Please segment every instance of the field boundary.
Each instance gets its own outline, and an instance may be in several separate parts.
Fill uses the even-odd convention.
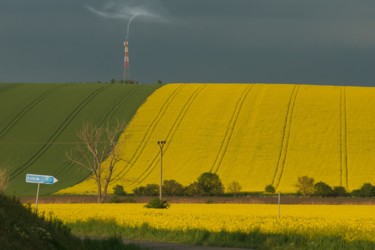
[[[115,177],[115,179],[121,175],[124,175],[128,173],[136,163],[141,155],[147,144],[150,139],[151,136],[157,125],[163,117],[167,109],[174,99],[179,92],[181,91],[182,85],[180,85],[171,93],[161,107],[158,113],[153,120],[147,130],[132,157],[127,161],[127,165],[125,166],[124,166],[123,170],[117,173]]]
[[[198,95],[206,86],[199,86],[190,96],[177,117],[170,130],[166,138],[167,143],[166,144],[164,148],[164,154],[167,152],[169,144],[170,144],[175,133],[177,129],[180,125],[185,116],[188,111]],[[159,156],[159,152],[153,159],[153,160],[146,169],[130,186],[130,187],[134,187],[134,185],[137,185],[143,182],[152,172],[157,166],[157,165],[160,161]]]

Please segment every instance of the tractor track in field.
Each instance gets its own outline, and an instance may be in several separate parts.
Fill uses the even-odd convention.
[[[166,139],[167,143],[165,145],[163,150],[164,154],[168,151],[169,144],[170,144],[178,128],[185,117],[193,102],[194,102],[198,95],[206,86],[200,86],[193,92],[183,107],[172,126],[168,134]],[[157,154],[154,158],[153,160],[146,169],[129,187],[133,187],[143,182],[154,170],[157,166],[157,164],[161,160],[158,158],[159,154]]]
[[[121,106],[130,102],[130,97],[131,97],[136,93],[137,89],[134,88],[126,92],[118,98],[118,99],[114,104],[111,109],[110,112],[106,113],[106,114],[103,118],[99,123],[100,127],[101,126],[106,122],[110,120],[119,109]]]
[[[290,98],[286,115],[283,133],[282,138],[281,150],[280,151],[276,170],[272,181],[272,185],[277,189],[280,183],[283,173],[286,160],[289,143],[290,134],[293,115],[295,106],[295,102],[297,97],[300,86],[295,84]]]
[[[156,127],[165,114],[166,111],[172,102],[175,98],[177,94],[181,91],[182,85],[180,85],[171,93],[161,107],[158,113],[153,120],[149,126],[136,150],[130,159],[130,160],[126,161],[129,163],[117,174],[116,173],[115,179],[120,176],[128,173],[138,160],[145,148],[150,139],[150,138]]]
[[[33,100],[25,107],[12,118],[10,122],[3,127],[0,131],[0,139],[2,139],[18,122],[31,110],[44,99],[57,90],[67,85],[60,85],[49,89],[42,94]]]
[[[11,181],[20,174],[28,168],[38,160],[53,144],[59,136],[63,133],[66,128],[74,119],[86,105],[92,101],[96,96],[106,88],[108,88],[110,85],[107,86],[104,86],[95,90],[75,107],[71,113],[67,116],[57,129],[57,130],[52,133],[52,134],[43,146],[32,156],[24,163],[21,165],[22,166],[11,173],[10,173],[9,177],[10,181]]]
[[[241,94],[235,106],[235,108],[231,118],[228,124],[225,135],[220,146],[220,148],[213,165],[212,166],[210,170],[210,172],[212,172],[217,173],[221,166],[221,165],[226,153],[233,134],[233,132],[237,124],[238,119],[239,115],[240,114],[243,107],[245,101],[249,93],[253,87],[253,85],[250,85],[246,87],[246,88]]]
[[[348,177],[348,166],[347,145],[347,110],[346,89],[343,85],[340,88],[340,141],[340,146],[341,144],[340,151],[341,163],[340,176],[340,180],[341,186],[345,185],[346,190],[347,189],[349,188]]]
[[[111,109],[110,112],[106,113],[105,117],[99,122],[100,126],[101,126],[107,121],[111,119],[115,112],[117,112],[120,107],[125,104],[129,102],[130,102],[130,97],[131,97],[136,93],[137,89],[134,88],[124,94],[120,96]],[[65,173],[71,169],[69,167],[73,165],[75,165],[70,162],[67,162],[57,171],[55,175],[57,176],[65,174]],[[78,154],[78,152],[76,152],[75,155],[76,157]]]

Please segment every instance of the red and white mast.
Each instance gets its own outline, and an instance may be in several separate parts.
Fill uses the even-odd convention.
[[[124,41],[124,62],[123,66],[124,68],[123,75],[123,79],[126,83],[129,79],[129,60],[128,45],[128,41],[126,41],[128,40]]]

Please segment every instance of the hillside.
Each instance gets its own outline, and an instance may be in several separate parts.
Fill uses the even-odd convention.
[[[136,86],[126,85],[100,84],[0,84],[0,166],[9,168],[10,184],[6,193],[20,195],[36,194],[36,184],[25,184],[25,175],[28,173],[50,175],[54,176],[60,181],[53,185],[41,185],[40,194],[50,193],[75,184],[87,177],[89,173],[82,169],[76,167],[66,161],[65,152],[74,146],[77,141],[75,132],[80,129],[84,122],[91,122],[98,125],[117,119],[128,123],[138,108],[158,86],[152,86],[140,85]]]
[[[272,184],[283,192],[294,192],[296,180],[300,176],[307,175],[334,186],[341,185],[351,190],[359,187],[365,182],[375,183],[375,153],[375,88],[363,87],[263,84],[169,84],[155,91],[140,108],[121,138],[124,143],[121,149],[128,164],[118,165],[116,175],[125,181],[114,183],[123,185],[128,192],[140,185],[159,182],[159,153],[158,140],[166,140],[163,162],[164,170],[164,179],[174,179],[186,185],[194,181],[202,172],[211,171],[219,174],[225,184],[237,179],[245,191],[263,191],[266,184]],[[85,193],[96,192],[93,181],[87,180],[78,185],[61,191],[61,193]]]

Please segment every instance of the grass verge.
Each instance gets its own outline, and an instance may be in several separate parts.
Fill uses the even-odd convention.
[[[120,237],[133,240],[139,240],[161,242],[168,242],[209,246],[232,247],[258,249],[346,249],[375,249],[375,243],[370,241],[349,241],[338,236],[318,234],[312,237],[292,232],[281,233],[266,233],[256,230],[249,232],[227,232],[229,231],[212,232],[205,230],[196,229],[176,230],[158,229],[151,227],[147,224],[138,227],[134,227],[119,225],[113,220],[99,220],[93,219],[88,221],[72,223],[67,225],[72,229],[72,233],[81,237],[98,237],[111,236]]]
[[[57,249],[59,250],[70,249],[87,250],[85,249],[96,250],[114,249],[117,250],[137,250],[142,249],[135,245],[124,245],[121,238],[112,236],[103,240],[87,239],[82,240],[76,237],[71,233],[70,228],[65,225],[59,220],[50,215],[37,216],[32,210],[30,206],[28,207],[23,206],[19,201],[12,199],[0,194],[0,249],[29,250],[37,249],[42,250],[46,249],[51,250]]]

